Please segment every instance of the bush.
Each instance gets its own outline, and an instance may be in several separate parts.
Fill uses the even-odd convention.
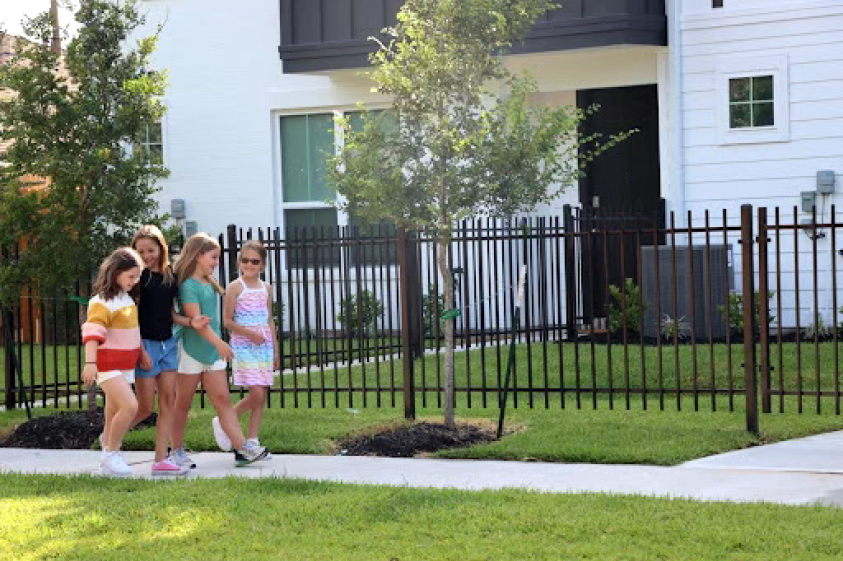
[[[671,318],[669,315],[665,314],[661,321],[661,333],[663,338],[667,340],[683,340],[687,338],[690,330],[690,325],[683,316],[676,319]]]
[[[435,285],[430,284],[427,291],[422,297],[422,305],[423,327],[425,337],[434,337],[436,332],[435,327],[438,321],[440,327],[439,331],[441,335],[441,318],[437,316],[437,310],[440,317],[445,309],[445,299],[444,294],[437,294]]]
[[[355,335],[361,335],[368,336],[376,332],[378,319],[382,317],[384,310],[382,304],[371,291],[364,290],[359,293],[359,303],[357,294],[353,294],[347,301],[344,297],[340,302],[337,320],[344,328],[349,330]],[[357,331],[362,325],[362,333]]]
[[[647,308],[646,304],[642,304],[640,287],[631,279],[627,278],[624,283],[625,303],[624,308],[624,295],[619,287],[613,284],[609,286],[609,299],[607,310],[608,329],[610,333],[615,333],[625,328],[629,331],[637,332],[640,328],[644,312]]]
[[[728,317],[731,331],[738,334],[742,334],[744,329],[743,306],[743,299],[742,294],[736,293],[729,293],[728,302],[726,306],[718,306],[718,311],[726,316],[726,308],[728,305]],[[760,325],[760,293],[756,291],[754,301],[754,319],[756,326]],[[775,319],[770,302],[775,295],[775,291],[768,291],[768,309],[767,326],[771,325]],[[757,326],[756,335],[760,330]]]

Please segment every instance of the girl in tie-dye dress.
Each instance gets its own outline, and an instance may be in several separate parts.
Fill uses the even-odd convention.
[[[248,395],[235,405],[235,411],[239,417],[249,411],[249,424],[247,432],[247,446],[260,446],[258,436],[268,389],[273,381],[274,370],[279,368],[279,356],[272,310],[272,287],[259,278],[266,264],[266,249],[257,241],[247,241],[241,249],[239,263],[241,277],[230,284],[225,295],[224,324],[231,334],[230,342],[234,355],[232,366],[234,384],[249,387]]]

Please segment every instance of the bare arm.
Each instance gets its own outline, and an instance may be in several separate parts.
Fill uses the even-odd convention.
[[[223,307],[223,324],[231,333],[245,337],[250,338],[254,335],[254,332],[246,327],[239,325],[234,319],[234,315],[237,299],[242,292],[243,288],[241,283],[237,282],[228,287],[224,298]]]
[[[183,327],[190,327],[195,329],[199,329],[210,324],[210,317],[202,315],[195,317],[187,317],[178,313],[174,305],[172,312],[172,321],[176,324]]]
[[[224,341],[212,330],[207,323],[203,327],[193,327],[199,335],[213,345],[222,357],[229,360],[233,357],[230,346]],[[182,306],[184,314],[190,321],[201,316],[201,311],[198,303],[184,303]],[[195,326],[198,322],[197,320],[194,324]]]
[[[274,316],[272,293],[272,288],[270,284],[266,283],[267,293],[267,304],[269,312],[268,317],[268,324],[272,339],[273,349],[273,362],[275,370],[280,368],[280,347],[277,335]]]
[[[98,369],[96,364],[97,360],[98,348],[101,343],[97,340],[88,340],[85,344],[85,366],[82,375],[82,379],[85,384],[89,386],[93,384],[97,379]]]

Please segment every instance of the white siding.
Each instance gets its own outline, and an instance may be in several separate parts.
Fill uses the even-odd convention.
[[[815,190],[817,170],[834,170],[837,175],[837,193],[824,199],[817,197],[818,211],[828,222],[830,206],[834,203],[843,209],[843,189],[840,184],[843,173],[843,2],[786,0],[749,1],[725,0],[723,9],[712,9],[710,0],[686,0],[682,28],[683,123],[685,196],[686,208],[694,212],[694,225],[702,225],[706,209],[712,213],[712,224],[722,223],[722,209],[727,209],[730,224],[739,225],[740,204],[770,207],[768,223],[775,221],[773,207],[779,206],[782,223],[792,224],[810,216],[798,209],[800,191]],[[715,98],[717,61],[734,57],[770,58],[783,55],[788,59],[790,132],[788,141],[745,144],[721,144],[716,125],[717,104],[726,102]],[[794,241],[798,242],[800,317],[802,327],[813,323],[813,242],[803,233],[781,232],[781,315],[785,327],[795,325],[796,272]],[[828,231],[826,237],[817,241],[818,306],[826,324],[833,322],[830,270],[835,266],[841,275],[840,256],[832,255]],[[772,236],[769,258],[771,290],[776,288],[776,236]],[[735,247],[736,273],[740,274],[740,246]]]

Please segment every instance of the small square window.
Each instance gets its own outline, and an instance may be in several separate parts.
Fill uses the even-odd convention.
[[[733,129],[740,128],[750,128],[774,126],[773,76],[756,76],[758,77],[734,78],[729,79],[729,127]]]
[[[163,165],[163,146],[162,123],[158,121],[146,127],[142,135],[140,144],[135,147],[149,164],[158,165]]]

